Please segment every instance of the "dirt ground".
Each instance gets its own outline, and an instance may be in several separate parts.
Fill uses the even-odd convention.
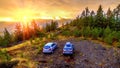
[[[65,40],[67,41],[57,41],[58,45],[58,47],[53,54],[45,54],[41,53],[36,56],[33,60],[38,62],[37,68],[46,68],[44,67],[49,68],[120,68],[120,49],[110,48],[103,47],[102,45],[95,43],[92,42],[87,40],[79,41],[69,40]],[[75,54],[71,56],[63,56],[62,53],[62,49],[65,43],[65,42],[69,41],[73,43],[75,48]]]
[[[60,40],[56,41],[54,41],[58,43],[58,47],[54,52],[53,54],[43,54],[42,52],[38,54],[35,55],[34,52],[34,50],[38,50],[36,48],[32,48],[32,51],[29,46],[28,48],[26,47],[22,48],[17,50],[11,51],[12,55],[16,57],[17,52],[19,54],[21,51],[22,49],[22,52],[29,52],[31,54],[30,59],[32,62],[36,62],[37,64],[35,68],[120,68],[120,49],[119,49],[112,47],[103,47],[106,45],[102,45],[88,40],[80,40],[68,39],[70,40],[58,41]],[[64,45],[67,41],[69,41],[74,44],[75,49],[75,53],[71,56],[65,56],[62,54],[62,50]]]

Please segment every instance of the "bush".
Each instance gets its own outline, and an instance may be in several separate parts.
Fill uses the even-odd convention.
[[[117,46],[117,48],[120,48],[120,42]]]
[[[55,40],[57,37],[58,36],[53,33],[50,33],[48,36],[49,39]]]
[[[68,30],[64,31],[62,33],[63,36],[71,36],[71,32]]]
[[[120,31],[116,32],[115,36],[118,41],[120,40]]]
[[[41,53],[44,45],[46,44],[43,42],[38,46],[37,51],[37,53]]]
[[[37,36],[41,38],[46,36],[47,35],[43,32],[38,30],[36,32]]]
[[[93,39],[97,39],[98,38],[100,34],[100,30],[97,28],[93,28],[92,31],[91,35],[92,33],[92,37]]]
[[[89,26],[87,27],[85,27],[81,29],[82,35],[85,37],[89,37],[91,34],[91,30]]]
[[[120,40],[119,40],[116,45],[117,48],[120,48]]]
[[[88,25],[88,27],[86,27],[87,37],[90,37],[91,33],[91,29]]]
[[[4,39],[4,38],[0,36],[0,44],[1,46],[0,47],[7,47],[7,46],[9,43],[9,41]]]
[[[111,29],[108,27],[110,26],[106,27],[106,29],[104,29],[103,36],[103,38],[107,37],[111,32]]]
[[[103,37],[103,35],[104,29],[100,28],[98,28],[99,30],[99,37]]]
[[[0,59],[3,61],[10,61],[11,60],[11,56],[8,54],[6,50],[0,50]]]
[[[115,38],[116,34],[116,31],[113,31],[105,37],[104,40],[106,43],[111,44],[114,42],[116,37]]]
[[[73,36],[77,37],[81,36],[81,34],[80,30],[76,29],[74,29],[73,34]]]
[[[104,38],[104,42],[109,43],[107,44],[112,44],[113,42],[113,38],[112,34],[109,34],[108,36]]]

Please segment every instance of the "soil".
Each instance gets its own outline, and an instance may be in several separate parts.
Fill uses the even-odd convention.
[[[53,54],[44,54],[42,53],[37,55],[35,59],[34,60],[40,63],[38,63],[38,68],[46,68],[44,67],[49,68],[120,68],[120,50],[118,49],[119,50],[112,48],[107,48],[99,44],[86,40],[82,41],[68,40],[64,41],[57,41],[58,45],[58,47],[54,52]],[[70,56],[69,55],[65,56],[62,53],[62,49],[64,45],[67,41],[73,42],[71,43],[73,43],[75,48],[75,52],[74,55]]]
[[[36,68],[120,68],[120,49],[119,49],[112,47],[110,48],[106,47],[103,45],[87,40],[80,40],[68,39],[70,40],[57,41],[53,41],[58,43],[58,47],[54,52],[53,54],[43,54],[42,52],[36,55],[35,55],[31,53],[32,54],[31,59],[31,61],[36,62],[37,62]],[[69,41],[74,44],[75,50],[74,54],[72,55],[65,55],[65,57],[62,53],[62,51],[64,44],[68,41]],[[27,48],[22,48],[22,51],[27,51]],[[17,51],[16,49],[14,52]]]

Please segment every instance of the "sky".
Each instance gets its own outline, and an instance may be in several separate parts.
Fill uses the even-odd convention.
[[[17,19],[22,18],[26,19],[27,17],[44,18],[51,18],[55,17],[56,19],[61,17],[66,18],[74,18],[83,11],[85,7],[87,7],[91,10],[97,11],[95,10],[97,10],[99,5],[101,4],[103,7],[104,11],[107,11],[108,7],[109,8],[113,9],[114,8],[119,4],[120,4],[120,0],[0,0],[0,20],[6,20],[10,21],[11,19],[12,18]]]

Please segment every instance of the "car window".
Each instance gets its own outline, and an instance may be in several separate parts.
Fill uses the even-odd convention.
[[[67,47],[71,47],[71,45],[70,44],[66,44]]]
[[[53,42],[52,47],[55,45]]]
[[[51,47],[49,46],[44,46],[45,49],[49,49]]]

